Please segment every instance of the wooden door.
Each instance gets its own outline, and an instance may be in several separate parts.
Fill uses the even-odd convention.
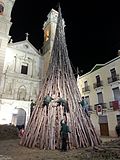
[[[101,123],[100,126],[100,132],[101,136],[109,136],[108,123]]]

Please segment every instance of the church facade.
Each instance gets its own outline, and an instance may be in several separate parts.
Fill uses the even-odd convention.
[[[44,79],[48,66],[50,58],[50,54],[51,52],[54,39],[55,31],[57,20],[58,13],[52,9],[48,15],[47,20],[44,24],[43,28],[44,32],[44,41],[42,49],[38,51],[28,40],[28,34],[26,34],[26,39],[23,41],[13,43],[12,41],[9,42],[10,39],[9,32],[11,25],[11,13],[15,0],[0,0],[0,124],[9,124],[11,123],[15,125],[26,125],[30,116],[30,108],[31,100],[36,101],[38,95]],[[42,55],[41,53],[42,50]]]

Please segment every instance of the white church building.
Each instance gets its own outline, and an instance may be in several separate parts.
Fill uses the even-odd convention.
[[[7,124],[22,125],[26,125],[30,116],[30,109],[31,99],[35,102],[39,94],[40,89],[42,85],[43,80],[48,67],[50,55],[53,44],[57,20],[58,12],[53,9],[50,12],[47,17],[47,21],[43,24],[44,36],[44,41],[42,49],[38,51],[28,40],[28,34],[26,34],[26,40],[13,43],[9,41],[11,37],[9,35],[10,28],[12,24],[11,21],[11,13],[15,0],[0,0],[0,124]]]

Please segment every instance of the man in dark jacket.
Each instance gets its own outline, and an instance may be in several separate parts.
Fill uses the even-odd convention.
[[[33,100],[31,100],[30,109],[30,116],[31,116],[34,108],[36,104],[37,103],[33,102]]]
[[[58,93],[58,100],[55,102],[57,102],[57,106],[58,106],[62,105],[64,108],[64,113],[67,113],[65,112],[69,113],[69,110],[68,99],[67,100],[63,98],[60,97],[60,93]]]
[[[88,109],[88,105],[89,106],[87,101],[85,97],[83,96],[81,101],[77,102],[80,104],[81,104],[82,108],[84,112],[85,113],[86,113],[89,118],[90,116]]]
[[[63,98],[62,99],[62,105],[64,108],[64,113],[67,113],[65,112],[69,113],[69,110],[68,99],[67,100]]]
[[[46,112],[48,115],[48,108],[49,104],[53,99],[50,95],[50,93],[48,93],[44,98],[43,103],[43,107],[46,106]]]
[[[67,147],[68,141],[69,140],[68,137],[68,133],[71,133],[69,129],[69,125],[68,127],[67,122],[66,120],[61,120],[61,127],[60,134],[62,142],[62,146],[61,151],[67,151]]]

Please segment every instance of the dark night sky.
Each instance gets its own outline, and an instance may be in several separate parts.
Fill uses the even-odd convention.
[[[63,17],[65,21],[66,27],[65,31],[66,35],[66,40],[68,49],[69,57],[71,61],[72,66],[75,72],[76,67],[79,67],[79,70],[83,70],[85,74],[93,68],[95,64],[100,63],[104,63],[116,57],[118,49],[120,49],[120,12],[119,5],[116,1],[108,2],[104,0],[98,1],[94,0],[90,1],[75,1],[61,0],[60,3]],[[11,28],[10,33],[13,39],[13,42],[20,41],[25,39],[25,33],[28,32],[29,34],[29,40],[37,49],[41,48],[43,40],[43,31],[42,29],[44,21],[46,21],[48,12],[49,13],[52,8],[57,9],[57,4],[58,0],[44,0],[41,4],[41,1],[25,0],[16,0],[15,5],[12,12],[12,20],[13,24]]]

